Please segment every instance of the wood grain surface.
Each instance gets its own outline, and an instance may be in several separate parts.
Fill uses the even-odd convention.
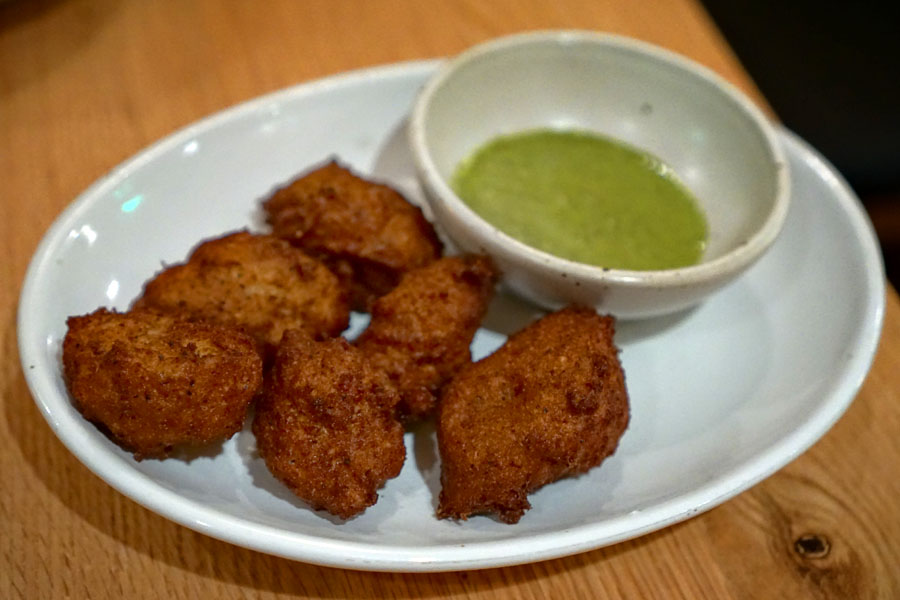
[[[632,2],[625,0],[511,0],[245,1],[13,0],[0,3],[0,436],[0,598],[409,598],[416,597],[505,598],[900,598],[900,370],[900,303],[892,288],[888,292],[885,330],[874,367],[850,410],[818,444],[780,472],[727,503],[685,523],[625,543],[568,558],[510,568],[428,575],[362,573],[294,563],[220,542],[163,519],[114,491],[80,464],[55,437],[33,403],[19,366],[15,322],[18,296],[27,264],[45,230],[66,205],[95,179],[149,143],[209,113],[269,91],[325,75],[375,64],[448,55],[491,37],[528,29],[579,28],[611,31],[644,39],[690,56],[731,80],[764,106],[760,95],[696,0]]]

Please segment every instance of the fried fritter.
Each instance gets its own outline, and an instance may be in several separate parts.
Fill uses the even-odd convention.
[[[372,367],[357,350],[342,338],[316,342],[302,331],[288,330],[278,350],[275,362],[267,378],[264,395],[257,404],[253,426],[259,452],[271,472],[297,495],[317,510],[323,509],[344,519],[360,513],[377,501],[377,489],[389,479],[399,474],[405,459],[403,428],[394,416],[397,394],[385,374]]]
[[[565,476],[586,472],[613,453],[629,421],[629,406],[623,373],[614,344],[614,318],[599,316],[593,309],[570,307],[547,316],[514,335],[492,355],[463,369],[444,390],[439,408],[438,439],[442,468],[442,489],[437,513],[439,517],[464,519],[473,514],[491,512],[507,523],[516,523],[530,506],[527,496],[531,491]]]
[[[66,382],[78,408],[87,419],[102,426],[114,440],[140,460],[145,457],[165,457],[175,446],[200,446],[229,437],[241,429],[249,405],[262,385],[262,364],[252,339],[239,331],[207,323],[192,323],[157,313],[142,311],[118,313],[101,308],[90,315],[70,317],[62,355]]]
[[[289,184],[277,190],[262,204],[274,233],[322,260],[338,275],[351,292],[351,305],[354,309],[367,311],[376,298],[390,291],[399,281],[404,272],[426,265],[440,257],[442,246],[432,226],[424,217],[420,208],[407,202],[400,193],[390,187],[360,178],[336,162],[332,161],[301,176]]]
[[[427,266],[407,273],[395,289],[375,302],[372,309],[371,323],[355,343],[373,364],[387,373],[400,392],[401,399],[398,410],[403,419],[413,421],[429,417],[436,405],[436,396],[441,386],[470,360],[470,345],[493,294],[497,273],[490,259],[479,254],[443,258]]]
[[[345,329],[349,320],[349,308],[346,294],[335,276],[320,262],[280,239],[267,235],[255,235],[242,231],[204,242],[195,248],[186,263],[166,268],[145,285],[143,296],[136,301],[135,306],[217,323],[238,327],[252,336],[266,355],[272,355],[286,329],[303,328],[315,337],[335,336]]]

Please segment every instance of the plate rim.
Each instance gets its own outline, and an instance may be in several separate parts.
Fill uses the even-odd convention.
[[[480,542],[407,546],[329,539],[247,521],[178,494],[133,469],[114,469],[116,463],[84,442],[89,436],[80,429],[66,429],[42,398],[55,393],[51,378],[40,379],[28,366],[36,355],[28,334],[35,329],[28,308],[41,274],[65,231],[108,188],[174,146],[231,119],[275,101],[315,95],[336,88],[393,77],[406,78],[423,77],[435,71],[443,59],[394,63],[344,72],[270,92],[199,119],[146,146],[92,183],[62,211],[42,237],[28,266],[18,303],[17,328],[21,367],[34,400],[56,436],[90,470],[119,492],[159,515],[206,535],[256,551],[319,565],[370,571],[431,572],[501,567],[567,556],[634,538],[705,512],[742,492],[787,465],[821,438],[849,407],[863,383],[875,357],[884,319],[885,299],[884,269],[874,230],[859,201],[842,176],[813,147],[785,128],[777,125],[777,133],[788,157],[800,157],[825,182],[854,232],[866,265],[866,299],[863,326],[854,332],[857,343],[842,372],[816,410],[802,425],[751,459],[702,486],[634,514],[559,531],[534,533],[518,537]],[[623,529],[623,520],[635,524]]]

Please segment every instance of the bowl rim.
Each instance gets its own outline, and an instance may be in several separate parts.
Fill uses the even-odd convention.
[[[742,91],[709,68],[672,51],[653,44],[618,34],[574,29],[532,31],[495,38],[473,46],[445,62],[423,87],[417,96],[411,112],[407,134],[412,157],[421,182],[481,239],[487,240],[521,258],[534,267],[561,272],[575,278],[636,288],[645,287],[680,287],[713,280],[731,273],[738,273],[748,267],[770,247],[780,233],[788,212],[790,195],[790,176],[788,160],[769,119]],[[487,222],[458,197],[438,171],[425,138],[425,122],[431,102],[435,95],[460,68],[484,56],[524,46],[545,44],[568,45],[576,43],[585,43],[629,51],[666,64],[701,80],[718,90],[750,119],[761,135],[775,173],[775,192],[772,206],[761,226],[738,246],[711,260],[678,268],[658,270],[634,270],[610,268],[572,261],[535,248],[513,237]],[[432,203],[432,193],[426,193],[426,198]],[[434,210],[436,218],[441,211]]]

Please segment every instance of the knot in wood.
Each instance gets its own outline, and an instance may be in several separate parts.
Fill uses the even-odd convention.
[[[831,545],[829,540],[825,535],[808,533],[800,536],[794,541],[794,549],[797,554],[804,558],[817,559],[826,557],[830,553]]]

